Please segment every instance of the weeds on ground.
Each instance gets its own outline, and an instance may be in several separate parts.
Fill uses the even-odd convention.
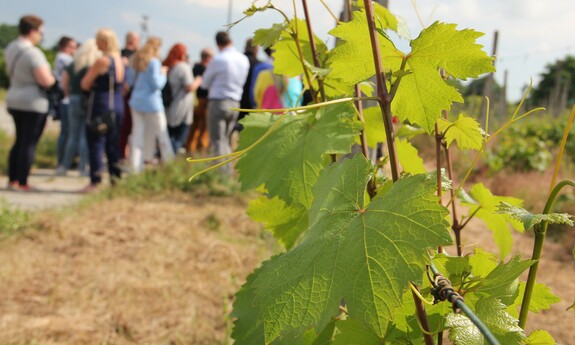
[[[36,151],[36,157],[34,163],[35,167],[40,168],[56,168],[57,164],[57,151],[58,133],[50,132],[45,132],[42,136],[38,144]]]
[[[217,172],[212,172],[201,175],[189,182],[189,179],[194,173],[206,167],[206,164],[191,164],[183,160],[178,159],[168,164],[156,168],[148,169],[139,174],[132,175],[117,181],[116,185],[105,192],[108,197],[121,196],[143,196],[163,192],[178,191],[186,193],[192,193],[195,195],[218,196],[229,196],[239,193],[239,183],[233,178],[224,177]]]
[[[28,212],[17,209],[11,208],[7,201],[3,199],[0,199],[0,240],[15,234],[23,230],[31,225],[31,218]]]

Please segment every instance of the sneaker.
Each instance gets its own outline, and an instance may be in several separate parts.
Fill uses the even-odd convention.
[[[100,185],[99,184],[95,184],[91,183],[85,187],[80,190],[79,193],[86,194],[96,192],[98,191]]]
[[[19,184],[17,181],[9,181],[6,189],[9,191],[14,191],[18,190]]]
[[[37,188],[33,187],[29,185],[19,185],[17,190],[21,192],[30,193],[37,193],[41,192],[41,190]]]
[[[66,176],[67,174],[67,169],[63,166],[58,166],[55,172],[55,175],[58,176]]]

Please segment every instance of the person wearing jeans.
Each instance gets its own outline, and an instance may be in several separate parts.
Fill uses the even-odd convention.
[[[67,171],[70,167],[75,156],[79,153],[79,171],[82,176],[88,176],[88,151],[86,135],[86,110],[82,105],[87,103],[86,97],[81,88],[81,81],[89,69],[102,55],[97,46],[95,39],[89,39],[81,45],[74,55],[72,63],[66,67],[62,75],[62,87],[65,96],[69,96],[68,115],[68,130],[67,137],[62,164],[56,170],[56,175],[65,175]]]
[[[95,133],[87,129],[87,140],[89,149],[90,171],[90,183],[80,191],[86,193],[97,190],[102,182],[103,150],[106,154],[108,169],[112,186],[121,176],[121,171],[118,164],[120,158],[119,139],[119,128],[123,120],[124,110],[122,95],[125,69],[120,56],[120,49],[116,35],[111,29],[100,29],[96,35],[96,45],[103,54],[88,70],[80,83],[82,89],[91,93],[92,101],[88,108],[87,122],[90,116],[94,116],[113,110],[115,114],[115,128],[104,134]]]

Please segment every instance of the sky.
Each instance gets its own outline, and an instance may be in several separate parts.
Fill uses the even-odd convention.
[[[575,1],[565,0],[389,0],[390,11],[404,20],[412,38],[416,38],[423,27],[438,21],[458,24],[458,29],[471,28],[486,34],[478,40],[491,55],[494,32],[499,31],[495,79],[502,85],[504,77],[504,71],[508,71],[508,98],[514,102],[520,98],[524,87],[532,80],[535,85],[547,65],[568,55],[575,55]],[[199,51],[205,47],[216,47],[213,41],[216,31],[223,30],[230,14],[233,22],[243,17],[242,12],[251,5],[252,0],[99,0],[95,1],[51,0],[0,0],[0,23],[16,24],[20,16],[27,14],[37,14],[45,20],[45,47],[53,46],[60,36],[68,35],[80,41],[93,37],[98,28],[108,27],[116,31],[122,43],[124,34],[129,30],[142,32],[143,17],[147,16],[148,33],[163,38],[163,53],[173,44],[179,42],[186,44],[192,61],[199,60]],[[243,51],[244,42],[257,28],[265,28],[282,21],[282,17],[274,12],[256,14],[233,27],[230,32],[236,47]],[[307,0],[313,20],[313,28],[317,35],[331,46],[335,40],[326,33],[334,26],[334,21],[320,0]],[[288,0],[273,0],[275,5],[289,13],[293,13],[293,2]],[[322,0],[338,15],[343,5],[343,0]],[[409,52],[408,41],[396,43],[405,52]],[[298,16],[303,17],[302,8],[296,8]],[[256,4],[263,5],[268,0],[258,0]]]

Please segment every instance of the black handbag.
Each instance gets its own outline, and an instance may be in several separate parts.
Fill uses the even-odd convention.
[[[112,131],[116,128],[116,114],[114,110],[114,75],[111,70],[109,73],[109,95],[108,110],[101,113],[95,114],[93,112],[94,99],[95,95],[95,91],[91,91],[88,101],[87,127],[90,132],[99,135],[104,135]]]

